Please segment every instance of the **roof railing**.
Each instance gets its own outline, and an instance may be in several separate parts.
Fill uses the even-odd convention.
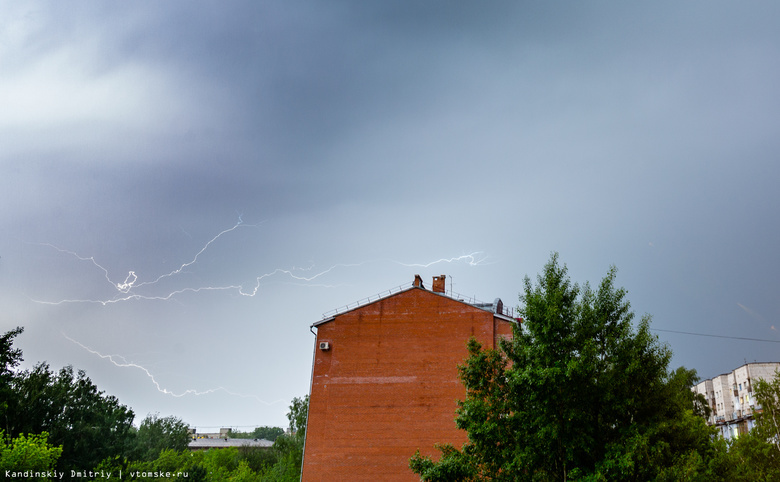
[[[379,300],[409,288],[413,286],[413,282],[409,282],[392,288],[335,309],[323,313],[322,318],[326,319],[356,308]],[[491,306],[495,303],[487,303],[479,300],[474,297],[467,296],[447,290],[445,293],[440,293],[458,301],[464,302],[471,305]],[[514,308],[503,306],[499,314],[512,318],[514,318]]]
[[[361,299],[357,301],[329,311],[323,314],[323,319],[331,317],[369,303],[377,301],[392,294],[402,291],[413,286],[413,282],[409,282],[381,292],[369,297]]]
[[[484,302],[480,300],[476,299],[476,297],[471,297],[450,291],[443,293],[452,298],[472,305],[493,306],[495,310],[494,303],[488,302]],[[503,305],[499,314],[512,318],[514,318],[514,308]]]

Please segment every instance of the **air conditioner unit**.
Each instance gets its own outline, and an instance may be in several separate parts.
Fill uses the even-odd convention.
[[[319,341],[319,349],[325,351],[330,349],[330,346],[329,342],[325,341],[321,341],[320,343]]]

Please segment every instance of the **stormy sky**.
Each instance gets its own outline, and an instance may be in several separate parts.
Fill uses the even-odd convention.
[[[674,350],[673,367],[684,365],[706,379],[753,361],[780,361],[780,224],[780,162],[780,6],[775,2],[455,2],[430,0],[399,2],[331,1],[169,2],[0,2],[0,330],[26,327],[16,344],[24,350],[26,368],[43,359],[56,369],[71,364],[142,417],[149,413],[179,416],[202,431],[221,426],[285,425],[290,399],[308,393],[314,337],[308,328],[328,311],[412,281],[414,276],[448,275],[454,292],[516,306],[524,275],[534,278],[555,250],[575,281],[596,284],[613,264],[637,315],[652,314],[656,334]]]

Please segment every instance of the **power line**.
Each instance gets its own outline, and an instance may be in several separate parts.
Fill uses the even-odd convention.
[[[722,338],[739,340],[754,341],[776,343],[780,343],[780,340],[761,339],[755,338],[741,337],[721,335],[710,334],[689,332],[672,330],[660,329],[654,329],[652,328],[649,330],[654,331],[665,332],[698,336]]]

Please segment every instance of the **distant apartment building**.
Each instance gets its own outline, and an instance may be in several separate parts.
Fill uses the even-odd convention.
[[[729,439],[746,433],[753,428],[755,421],[754,415],[761,412],[761,407],[756,403],[753,392],[754,385],[760,378],[769,381],[774,379],[776,370],[780,369],[780,362],[757,362],[746,364],[730,372],[702,381],[693,388],[694,392],[703,395],[711,409],[711,414],[707,422],[717,427],[724,438]]]
[[[436,443],[450,443],[459,448],[467,439],[466,432],[458,429],[455,423],[457,400],[465,399],[465,389],[458,377],[458,367],[468,356],[466,341],[473,336],[486,348],[495,348],[502,338],[511,338],[517,321],[498,298],[492,303],[482,303],[447,291],[445,287],[446,276],[435,276],[431,289],[425,289],[421,278],[417,275],[413,283],[371,298],[328,315],[311,326],[316,338],[302,474],[302,481],[409,481],[420,480],[408,467],[409,460],[418,448],[423,455],[437,456]]]
[[[266,449],[270,449],[274,444],[274,442],[264,439],[248,439],[226,438],[198,438],[189,443],[189,449],[193,451],[200,450],[206,450],[224,448],[235,447],[239,448],[246,447]]]
[[[223,427],[219,429],[219,432],[198,433],[196,429],[191,427],[187,430],[189,435],[192,440],[201,439],[221,439],[228,438],[230,434],[231,429]]]
[[[238,447],[256,447],[268,449],[272,447],[274,442],[264,439],[252,439],[230,438],[231,428],[221,428],[218,433],[213,432],[209,433],[197,433],[196,428],[189,428],[188,433],[190,437],[189,450],[205,450],[217,448]]]

